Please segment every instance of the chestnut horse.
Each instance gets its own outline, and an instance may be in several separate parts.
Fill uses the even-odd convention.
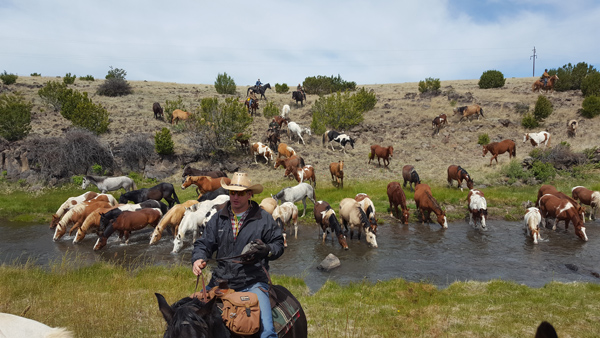
[[[115,220],[115,221],[109,224],[102,235],[98,239],[93,249],[96,250],[100,250],[106,245],[108,237],[116,230],[124,232],[124,236],[126,243],[128,243],[130,232],[134,230],[138,230],[142,229],[148,225],[155,227],[158,223],[162,215],[161,209],[153,208],[146,209],[140,209],[136,211],[123,211]]]
[[[330,167],[329,165],[332,181],[335,181],[335,183],[338,187],[343,188],[343,182],[344,174],[343,169],[344,165],[344,161],[340,161],[338,162],[334,162],[330,163]]]
[[[535,92],[540,90],[541,89],[545,90],[546,92],[554,90],[554,86],[556,81],[560,79],[558,77],[556,74],[554,75],[548,79],[548,81],[546,85],[544,85],[544,83],[541,79],[537,79],[532,86],[532,91]]]
[[[175,109],[172,113],[171,125],[172,124],[173,125],[177,123],[181,120],[186,120],[190,117],[191,113],[187,112],[184,111],[179,109]]]
[[[436,214],[438,223],[445,229],[449,228],[448,227],[447,219],[445,213],[441,208],[437,201],[432,195],[430,187],[426,184],[417,184],[415,187],[414,198],[416,205],[417,209],[420,210],[422,218],[422,225],[427,219],[428,223],[431,221],[430,214],[432,211]]]
[[[479,105],[475,104],[476,105],[457,107],[453,109],[454,115],[461,115],[461,117],[459,121],[459,123],[461,122],[463,118],[465,118],[470,122],[469,116],[474,115],[476,115],[478,120],[480,115],[484,117],[483,113],[483,109]]]
[[[418,174],[412,165],[405,165],[403,168],[402,172],[403,180],[404,180],[403,185],[404,189],[406,187],[406,183],[409,182],[409,186],[411,191],[415,191],[414,190],[412,186],[413,182],[416,185],[421,183],[420,179]]]
[[[600,207],[600,191],[593,191],[586,188],[582,186],[577,186],[572,189],[572,198],[575,200],[579,200],[580,203],[591,206],[592,210],[590,213],[590,220],[594,220],[598,207]]]
[[[65,213],[78,204],[85,201],[88,202],[94,200],[101,200],[110,202],[112,205],[116,205],[117,202],[112,195],[108,194],[99,194],[93,191],[89,191],[85,193],[75,197],[71,197],[61,204],[56,213],[52,215],[52,221],[51,219],[50,229],[54,229]],[[99,197],[103,195],[105,197]]]
[[[280,166],[287,170],[289,167],[296,168],[304,167],[305,165],[303,158],[297,155],[296,155],[289,158],[278,158],[275,160],[274,169],[276,169]]]
[[[492,161],[495,159],[498,165],[498,161],[497,159],[498,155],[507,152],[509,153],[509,159],[516,156],[516,146],[514,141],[508,139],[500,142],[493,142],[483,146],[483,156],[484,158],[489,151],[492,154],[492,158],[490,160],[490,166],[492,165]]]
[[[406,197],[401,186],[399,182],[390,182],[387,186],[387,192],[390,208],[390,216],[400,219],[402,223],[407,224],[410,214],[409,210],[406,203]],[[400,206],[402,211],[402,216],[400,216],[398,206]]]
[[[462,180],[466,181],[468,189],[473,189],[473,180],[465,169],[459,166],[455,165],[450,165],[447,170],[448,177],[447,178],[448,184],[451,188],[454,179],[458,182],[458,187],[463,192],[462,184]]]
[[[291,158],[289,157],[295,156],[297,155],[296,151],[285,143],[280,143],[278,147],[277,146],[278,157]]]
[[[560,198],[568,201],[575,207],[579,214],[582,218],[583,223],[585,223],[585,210],[576,200],[571,197],[557,190],[554,186],[550,185],[543,185],[539,188],[536,202],[535,206],[539,207],[539,201],[542,196],[546,194],[550,194]]]
[[[207,192],[213,191],[221,187],[221,179],[227,184],[231,182],[230,178],[225,177],[213,178],[206,176],[187,176],[185,180],[181,186],[182,189],[186,189],[188,187],[193,184],[197,186],[197,193],[200,189],[200,193],[197,195],[203,194]]]
[[[290,119],[289,117],[275,116],[273,119],[279,126],[281,129],[284,125],[287,126],[290,121]]]
[[[346,240],[346,238],[342,232],[340,224],[336,216],[335,212],[327,202],[323,201],[317,201],[314,206],[313,212],[314,214],[315,220],[321,227],[323,231],[323,235],[322,239],[324,244],[328,232],[331,231],[332,235],[332,242],[333,240],[333,234],[335,233],[339,243],[345,250],[348,250],[348,246]]]
[[[56,226],[55,233],[53,237],[53,241],[56,241],[62,237],[66,232],[66,228],[68,224],[72,223],[74,224],[70,230],[69,235],[80,227],[88,216],[95,210],[99,208],[108,208],[113,206],[109,202],[103,201],[96,201],[94,202],[84,202],[80,203],[76,206],[68,211],[61,219]]]
[[[575,230],[575,234],[581,239],[588,242],[588,238],[586,234],[585,227],[579,213],[572,203],[565,199],[562,199],[556,196],[549,194],[545,194],[538,200],[539,204],[540,212],[547,225],[549,218],[554,218],[554,224],[552,229],[556,231],[556,226],[558,222],[564,220],[565,222],[565,230],[568,229],[569,222],[572,222]]]
[[[250,153],[250,145],[249,140],[250,136],[246,134],[242,133],[238,133],[234,138],[234,140],[240,144],[240,149],[243,151]]]
[[[381,166],[380,159],[383,159],[384,167],[388,167],[389,163],[389,158],[393,157],[393,146],[386,147],[382,147],[378,145],[372,145],[371,147],[371,151],[369,155],[369,160],[368,164],[370,164],[373,159],[377,156],[379,166]],[[387,160],[387,165],[386,163]]]

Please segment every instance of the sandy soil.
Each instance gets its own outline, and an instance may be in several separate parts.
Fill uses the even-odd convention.
[[[520,126],[522,115],[514,111],[517,104],[526,104],[532,112],[539,94],[530,90],[535,78],[507,78],[504,88],[480,90],[475,80],[441,81],[442,94],[434,97],[423,96],[418,93],[418,83],[372,85],[359,85],[376,93],[378,102],[374,110],[367,112],[363,124],[344,131],[357,140],[354,150],[348,146],[347,154],[322,147],[320,134],[305,137],[306,145],[300,144],[284,136],[282,140],[294,148],[310,164],[316,168],[318,185],[331,184],[329,162],[345,160],[346,186],[354,180],[367,180],[371,179],[400,180],[402,167],[407,164],[414,165],[423,181],[430,184],[445,184],[447,166],[457,164],[467,169],[477,184],[496,184],[493,173],[501,166],[489,166],[490,155],[483,159],[481,147],[477,143],[479,134],[487,133],[493,142],[511,138],[517,142],[517,159],[523,159],[532,148],[531,144],[522,142],[525,129]],[[110,132],[101,136],[102,141],[113,146],[119,144],[125,134],[143,133],[151,137],[163,127],[171,125],[153,118],[152,103],[157,102],[164,106],[166,100],[176,100],[180,95],[189,111],[194,111],[202,98],[216,96],[222,99],[226,96],[217,94],[212,85],[130,81],[135,94],[123,97],[112,98],[95,95],[95,90],[104,80],[90,82],[77,80],[71,87],[88,92],[94,103],[101,103],[111,114]],[[584,119],[578,114],[583,98],[580,91],[547,94],[554,107],[553,113],[536,132],[546,129],[552,134],[551,145],[567,140],[575,151],[596,146],[599,132],[595,121]],[[18,90],[34,103],[31,136],[55,137],[63,135],[70,125],[61,115],[44,106],[37,92],[47,81],[63,79],[41,77],[19,77],[16,84],[9,87],[10,91]],[[291,119],[304,127],[309,127],[312,119],[310,109],[319,96],[309,94],[303,107],[298,106],[291,100],[291,93],[279,94],[267,89],[266,97],[280,107],[288,103],[291,107]],[[239,153],[232,158],[245,171],[249,172],[257,183],[281,179],[282,173],[262,164],[255,165],[250,156]],[[459,116],[452,116],[453,103],[458,106],[476,103],[483,107],[485,118],[468,122],[458,123]],[[388,168],[379,167],[376,163],[367,164],[371,144],[394,147],[394,155]],[[262,139],[270,121],[263,117],[261,108],[251,127],[252,134],[251,143]],[[449,125],[442,129],[439,135],[432,137],[431,120],[443,112],[449,116]],[[567,139],[566,124],[569,119],[577,119],[580,123],[579,135],[574,139]],[[186,152],[186,133],[174,133],[176,153]],[[207,161],[192,165],[201,168],[216,167],[220,164]],[[237,96],[245,97],[247,87],[238,86]],[[509,163],[508,154],[499,156],[500,165]],[[179,178],[180,172],[173,174],[173,181]]]

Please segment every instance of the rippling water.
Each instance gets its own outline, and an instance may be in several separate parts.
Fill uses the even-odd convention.
[[[600,279],[594,276],[600,272],[600,222],[585,223],[590,242],[582,242],[574,233],[571,226],[566,233],[562,224],[556,232],[549,229],[542,229],[543,242],[535,245],[525,235],[523,223],[500,221],[488,221],[488,232],[474,229],[464,222],[451,223],[446,231],[436,224],[424,225],[416,224],[402,225],[395,223],[381,225],[378,229],[378,248],[369,248],[363,238],[360,242],[356,239],[349,241],[350,250],[345,251],[329,237],[323,245],[316,225],[300,226],[298,239],[288,236],[288,248],[281,258],[271,263],[271,273],[302,277],[312,291],[317,291],[328,279],[342,284],[364,280],[372,282],[394,278],[403,278],[410,281],[422,281],[445,287],[455,281],[502,279],[513,281],[535,287],[540,287],[553,280],[563,282],[581,281],[599,283]],[[170,253],[173,246],[167,234],[156,246],[148,246],[151,227],[133,234],[128,245],[121,245],[115,238],[111,238],[107,246],[99,252],[92,251],[97,236],[89,235],[81,244],[73,245],[73,236],[66,236],[56,243],[52,241],[53,232],[45,225],[26,225],[0,221],[0,263],[23,262],[31,258],[42,265],[61,260],[67,252],[76,256],[84,264],[104,260],[118,259],[134,265],[144,262],[168,265],[179,263],[190,264],[191,246],[191,234],[183,251],[175,255]],[[331,252],[341,260],[341,267],[328,272],[319,271],[316,267]]]

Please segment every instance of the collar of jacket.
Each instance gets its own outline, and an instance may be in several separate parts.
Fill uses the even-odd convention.
[[[258,204],[254,201],[250,201],[250,207],[248,211],[248,213],[245,219],[246,221],[251,220],[257,219],[261,219],[262,217],[260,213],[260,208]],[[231,207],[231,202],[227,202],[225,203],[223,208],[219,211],[219,217],[223,218],[230,219],[230,216],[229,211]]]

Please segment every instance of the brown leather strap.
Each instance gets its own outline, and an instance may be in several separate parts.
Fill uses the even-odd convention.
[[[197,279],[195,288],[194,293],[197,291],[198,284],[200,279],[200,276],[202,276],[202,300],[205,304],[208,300],[207,292],[205,286],[205,282],[204,277],[202,273],[202,270],[200,270],[200,274],[198,276],[197,274]]]

